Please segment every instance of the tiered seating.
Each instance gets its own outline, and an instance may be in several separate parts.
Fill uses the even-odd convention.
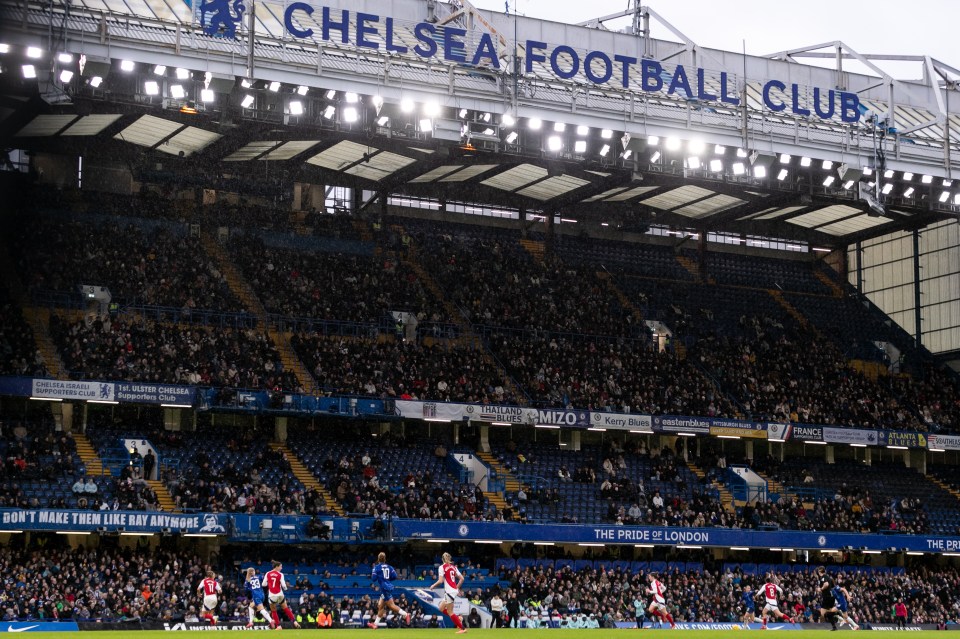
[[[0,375],[15,375],[43,377],[48,374],[47,368],[36,346],[32,330],[25,320],[20,308],[14,303],[5,287],[0,284]]]
[[[246,310],[233,294],[212,259],[206,255],[198,238],[186,235],[184,226],[133,218],[111,218],[91,215],[83,219],[69,219],[65,216],[50,214],[21,219],[11,247],[17,254],[19,270],[33,289],[57,292],[67,299],[80,300],[79,285],[107,286],[116,303],[180,308],[185,316],[194,309],[212,309],[224,312],[239,312]]]
[[[335,496],[346,512],[372,515],[430,519],[471,519],[496,517],[495,508],[488,509],[482,493],[468,484],[461,484],[453,475],[446,457],[437,456],[435,447],[428,444],[408,442],[395,437],[376,439],[352,431],[343,431],[339,436],[328,433],[291,433],[290,444],[307,467]]]
[[[661,279],[683,281],[693,281],[693,276],[676,259],[674,250],[670,247],[650,244],[642,244],[611,240],[597,241],[599,240],[564,235],[559,237],[557,243],[562,260],[567,264],[599,270],[606,270],[613,273],[620,271],[629,272],[635,275]]]
[[[731,253],[708,252],[706,262],[706,272],[717,284],[780,290],[826,295],[831,293],[830,288],[814,276],[810,263],[786,259],[743,255]]]

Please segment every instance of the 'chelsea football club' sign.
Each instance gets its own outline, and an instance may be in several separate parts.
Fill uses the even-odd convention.
[[[410,29],[417,44],[400,38],[401,26],[391,17],[324,6],[317,7],[302,1],[293,1],[284,8],[283,21],[287,33],[298,39],[318,39],[396,55],[409,55],[461,65],[501,70],[501,61],[494,37],[489,33],[474,34],[451,25],[439,26],[429,22],[419,22]],[[558,79],[586,81],[596,85],[611,85],[626,88],[638,84],[643,92],[675,95],[685,100],[736,107],[742,103],[734,82],[724,70],[718,75],[701,68],[688,68],[678,64],[671,71],[659,61],[599,50],[583,51],[566,44],[553,45],[534,39],[518,40],[524,51],[523,72],[533,74],[537,63],[547,66]],[[845,124],[860,120],[860,101],[855,93],[830,89],[813,88],[809,95],[806,87],[770,79],[760,89],[762,103],[770,111],[828,120],[837,116]],[[233,38],[242,16],[243,2],[235,0],[206,0],[200,7],[202,23],[207,34]],[[320,29],[305,26],[307,17]]]

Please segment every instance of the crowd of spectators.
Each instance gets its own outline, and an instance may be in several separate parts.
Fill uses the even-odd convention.
[[[259,237],[238,234],[232,237],[229,245],[235,258],[266,309],[270,312],[292,317],[380,324],[392,312],[409,312],[422,320],[441,321],[444,316],[440,301],[433,298],[423,285],[415,271],[401,260],[389,255],[363,255],[317,251],[299,251],[268,246]]]
[[[186,318],[194,309],[210,309],[222,312],[240,312],[245,310],[196,236],[177,233],[161,224],[148,230],[134,224],[94,219],[75,220],[43,215],[29,217],[29,223],[21,222],[12,247],[18,254],[18,267],[30,288],[79,295],[79,285],[106,286],[111,291],[112,301],[123,305],[134,304],[178,308]]]
[[[586,568],[579,570],[566,566],[558,570],[549,567],[501,568],[499,578],[510,586],[497,586],[484,593],[483,600],[490,600],[495,594],[501,597],[508,619],[539,618],[542,612],[562,616],[578,614],[594,615],[604,626],[635,619],[635,600],[646,608],[648,584],[643,573],[633,573],[617,568]],[[852,594],[851,609],[853,618],[862,624],[890,624],[893,620],[893,606],[900,598],[907,606],[911,623],[956,622],[960,616],[960,601],[956,599],[960,577],[954,568],[922,568],[901,574],[849,567],[840,575],[844,585]],[[742,596],[744,586],[750,585],[754,593],[759,593],[767,575],[746,575],[737,566],[693,571],[675,571],[657,575],[666,587],[667,605],[677,620],[696,622],[741,622],[744,612]],[[806,571],[775,573],[785,593],[780,608],[801,623],[820,622],[819,582],[813,565]]]
[[[174,383],[219,387],[284,390],[298,390],[294,373],[284,371],[280,356],[267,335],[254,329],[213,328],[204,326],[174,326],[152,321],[108,316],[88,317],[72,323],[53,315],[49,331],[59,348],[66,368],[73,376],[97,379]]]
[[[64,548],[25,549],[8,546],[0,550],[0,567],[8,577],[0,587],[0,617],[3,621],[34,620],[160,621],[165,622],[197,621],[202,604],[196,590],[207,569],[217,571],[223,591],[217,611],[221,620],[247,620],[247,601],[238,576],[232,570],[220,571],[217,557],[208,562],[193,554],[162,549]],[[495,575],[497,583],[484,589],[463,592],[470,603],[501,610],[495,625],[520,625],[521,621],[547,617],[572,619],[592,617],[605,627],[636,619],[636,607],[646,608],[646,573],[609,564],[575,570],[569,561],[556,568],[552,561],[521,568],[502,565]],[[960,620],[960,575],[954,567],[921,566],[903,571],[849,565],[836,568],[838,578],[851,594],[851,616],[862,626],[892,623],[894,603],[901,601],[907,606],[909,623],[946,624]],[[744,613],[742,593],[748,585],[756,594],[769,575],[743,571],[739,565],[709,562],[698,569],[668,569],[657,575],[666,587],[667,607],[679,622],[741,622]],[[287,581],[292,587],[287,599],[302,625],[315,626],[319,610],[329,612],[338,627],[341,619],[359,612],[361,618],[376,611],[376,593],[357,595],[329,587],[330,574],[309,576],[287,568]],[[784,591],[780,608],[802,625],[820,621],[819,579],[812,564],[799,570],[773,572]],[[427,626],[418,605],[401,594],[400,605],[414,614],[414,626]],[[352,572],[361,588],[368,584],[368,564],[356,564]],[[400,565],[401,578],[421,579]]]
[[[467,347],[423,344],[398,340],[380,341],[362,338],[332,338],[314,334],[297,334],[290,339],[293,347],[312,373],[319,387],[331,393],[362,395],[396,399],[516,404],[517,399],[504,382],[496,366],[488,362],[481,351]]]
[[[6,288],[0,285],[0,375],[14,375],[34,377],[44,377],[48,375],[46,364],[41,353],[37,348],[32,330],[25,320],[21,311],[9,296]]]
[[[653,340],[585,340],[505,334],[491,337],[491,346],[505,364],[509,372],[524,388],[536,404],[553,407],[632,412],[636,413],[729,416],[733,409],[726,397],[716,391],[704,375],[679,359],[673,352],[659,350]]]

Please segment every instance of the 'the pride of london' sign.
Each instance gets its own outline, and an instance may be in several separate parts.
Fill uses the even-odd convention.
[[[289,3],[284,12],[284,24],[288,33],[299,39],[314,38],[316,30],[299,24],[299,15],[312,16],[319,11],[320,39],[401,55],[410,53],[425,59],[440,59],[446,62],[499,69],[501,65],[493,37],[483,32],[468,51],[467,31],[450,25],[439,27],[428,22],[419,22],[412,30],[418,44],[411,47],[401,41],[393,18],[358,12],[354,15],[355,25],[351,24],[351,11],[321,7],[317,9],[304,1]],[[525,43],[525,73],[532,73],[536,62],[546,64],[557,78],[568,80],[578,77],[598,85],[614,83],[628,89],[631,80],[638,81],[644,92],[659,93],[735,107],[742,103],[725,71],[719,73],[719,92],[712,93],[708,84],[706,69],[677,65],[671,73],[658,61],[595,50],[582,54],[566,43],[551,47],[545,42],[527,39]],[[808,101],[804,88],[796,84],[787,85],[779,80],[772,79],[765,82],[761,90],[764,106],[772,112],[787,112],[799,116],[811,116],[826,120],[838,116],[845,124],[860,120],[860,103],[856,93],[814,87]]]

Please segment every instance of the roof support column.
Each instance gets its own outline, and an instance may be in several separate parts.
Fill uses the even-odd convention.
[[[921,291],[920,284],[921,272],[919,250],[920,229],[914,229],[913,234],[913,265],[914,303],[915,307],[914,311],[915,319],[915,341],[918,348],[922,346],[922,324],[921,301]]]

